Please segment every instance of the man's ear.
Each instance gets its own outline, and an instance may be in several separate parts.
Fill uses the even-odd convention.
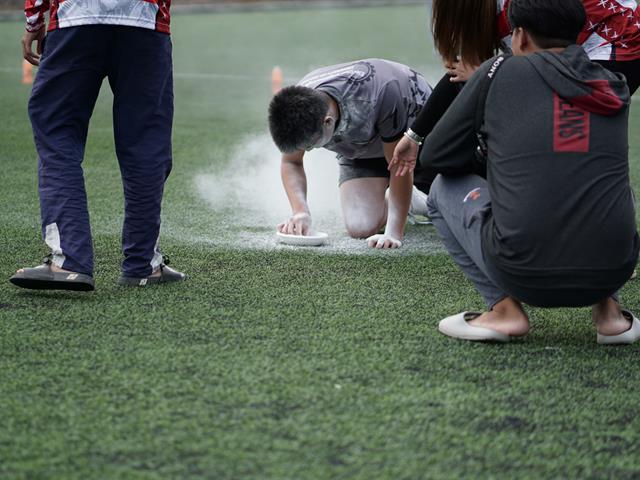
[[[515,55],[522,55],[526,54],[531,47],[531,38],[527,31],[521,27],[517,27],[514,31],[512,35],[512,42],[511,47]]]

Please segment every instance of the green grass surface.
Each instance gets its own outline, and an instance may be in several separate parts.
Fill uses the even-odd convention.
[[[412,64],[434,79],[440,74],[426,31],[426,10],[414,6],[377,9],[179,16],[173,21],[176,82],[175,167],[167,186],[163,215],[164,249],[191,278],[187,284],[135,291],[117,287],[123,198],[112,143],[109,91],[102,91],[91,125],[85,165],[96,252],[96,293],[84,294],[23,291],[0,281],[0,479],[167,478],[364,478],[639,478],[640,441],[638,348],[598,348],[588,309],[531,310],[532,331],[525,341],[501,346],[457,342],[437,334],[437,320],[459,310],[482,307],[481,299],[445,254],[377,252],[369,255],[317,254],[307,251],[229,248],[216,245],[235,206],[213,210],[193,187],[196,174],[234,169],[229,159],[244,137],[264,134],[270,69],[278,63],[292,82],[314,67],[373,55]],[[0,87],[2,188],[0,192],[0,263],[5,279],[19,266],[34,264],[45,250],[40,238],[35,154],[26,112],[29,89],[20,84],[20,25],[0,24]],[[635,102],[630,130],[633,183],[638,185],[638,106]],[[639,283],[631,282],[623,290],[624,304],[640,312]],[[271,223],[254,226],[269,231]]]

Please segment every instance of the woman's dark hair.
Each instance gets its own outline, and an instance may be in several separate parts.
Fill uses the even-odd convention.
[[[497,20],[497,0],[433,0],[432,7],[432,32],[436,48],[445,61],[455,61],[458,56],[468,63],[477,65],[497,54],[502,43],[498,33]]]
[[[522,28],[528,32],[538,47],[543,48],[565,47],[575,43],[586,21],[586,13],[581,0],[511,0],[508,11],[508,17],[512,28]]]
[[[299,149],[306,144],[312,144],[315,137],[322,133],[322,125],[328,109],[328,103],[322,93],[307,87],[297,86],[290,86],[283,89],[273,97],[269,106],[269,128],[275,144],[282,152],[290,153]]]

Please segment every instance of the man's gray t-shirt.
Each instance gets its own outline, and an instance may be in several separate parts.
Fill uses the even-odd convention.
[[[409,124],[413,122],[431,92],[431,88],[421,75],[403,64],[380,59],[365,59],[358,61],[325,67],[312,71],[301,80],[298,85],[322,91],[330,95],[338,104],[340,111],[340,119],[331,141],[323,147],[337,153],[339,157],[354,159],[379,158],[384,156],[383,142],[393,142],[401,137]]]

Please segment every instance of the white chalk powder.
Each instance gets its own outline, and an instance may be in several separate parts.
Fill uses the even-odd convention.
[[[328,233],[329,241],[323,247],[296,247],[279,244],[275,236],[276,225],[289,217],[291,210],[280,178],[280,166],[281,156],[268,134],[247,138],[232,152],[230,162],[223,172],[199,173],[195,179],[197,190],[210,208],[216,211],[232,209],[225,225],[220,225],[220,232],[212,232],[211,241],[217,245],[234,248],[299,250],[329,253],[371,254],[376,252],[367,246],[365,241],[350,238],[345,230],[340,209],[338,182],[338,166],[335,154],[321,148],[305,154],[304,166],[307,175],[308,199],[314,230]],[[402,248],[394,253],[406,253],[443,251],[432,226],[408,226]]]

